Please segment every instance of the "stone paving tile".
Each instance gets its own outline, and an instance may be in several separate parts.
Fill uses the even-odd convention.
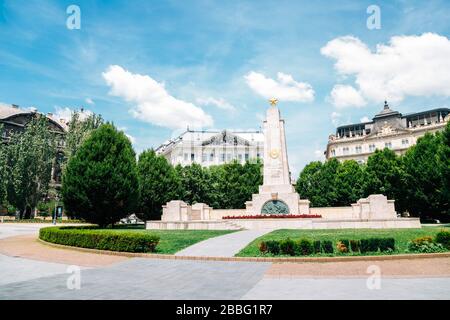
[[[68,274],[60,275],[0,286],[0,299],[139,299],[239,299],[257,283],[263,276],[270,264],[266,263],[253,264],[244,262],[203,262],[168,260],[155,260],[136,258],[110,266],[96,269],[82,270],[81,275],[81,290],[67,290],[66,285]]]
[[[197,243],[176,253],[177,256],[198,256],[221,257],[232,257],[252,241],[257,238],[273,230],[265,229],[263,230],[245,230],[207,239]]]
[[[331,262],[319,263],[273,263],[267,273],[267,276],[275,278],[278,277],[306,277],[310,278],[315,277],[368,277],[368,266],[378,266],[382,275],[396,277],[450,277],[450,258],[444,257],[442,258],[434,258],[403,260],[364,261]]]
[[[368,300],[366,299],[381,300],[410,299],[450,299],[450,278],[421,278],[397,279],[387,278],[381,279],[379,291],[378,289],[369,290],[366,283],[367,279],[298,279],[293,278],[287,279],[278,279],[264,278],[246,294],[242,298],[253,300],[268,299],[275,300],[279,299],[294,300],[300,299],[305,300],[330,299],[349,300],[355,299]]]

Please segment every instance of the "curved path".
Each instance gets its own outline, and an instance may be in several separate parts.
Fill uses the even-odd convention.
[[[205,240],[197,243],[178,252],[174,255],[181,256],[195,256],[226,257],[232,257],[251,242],[255,239],[263,235],[272,231],[271,229],[265,229],[263,230],[243,230],[224,235],[211,238]]]
[[[404,260],[310,263],[227,262],[219,261],[170,260],[112,256],[51,247],[38,242],[36,238],[38,229],[43,226],[0,224],[0,299],[331,299],[450,299],[450,258],[439,258]],[[73,273],[68,273],[70,264],[80,266],[80,290],[75,290],[67,288],[67,283]],[[380,282],[378,287],[371,286],[374,268],[380,272]]]

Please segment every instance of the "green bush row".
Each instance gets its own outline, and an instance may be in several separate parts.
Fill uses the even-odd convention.
[[[160,240],[159,236],[147,233],[125,232],[115,232],[111,230],[99,230],[95,227],[90,226],[88,227],[49,227],[40,229],[39,236],[40,239],[48,242],[65,245],[86,248],[115,251],[144,253],[147,252],[155,252],[156,247]]]
[[[413,252],[426,253],[443,252],[450,249],[450,232],[443,230],[436,234],[435,238],[428,236],[418,238],[414,239],[408,243],[408,251]]]
[[[333,242],[329,240],[317,240],[313,241],[308,239],[302,239],[295,241],[289,238],[282,240],[274,240],[262,241],[259,245],[260,252],[265,254],[269,253],[273,255],[278,255],[303,256],[322,253],[329,254],[334,253],[334,249]],[[382,252],[390,252],[395,250],[395,238],[367,238],[369,239],[353,240],[344,239],[337,241],[336,246],[337,252],[342,253],[355,252],[353,253]]]

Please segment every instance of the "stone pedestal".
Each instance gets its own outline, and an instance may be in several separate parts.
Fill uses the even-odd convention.
[[[164,205],[163,206],[163,213],[161,219],[163,221],[182,221],[205,220],[210,220],[211,218],[212,208],[207,205],[203,203],[197,203],[191,206],[183,201],[179,200],[173,200]]]
[[[381,194],[374,194],[364,198],[358,200],[356,204],[352,204],[354,218],[365,220],[386,219],[393,219],[397,218],[397,214],[395,210],[394,200],[388,200],[387,197]]]

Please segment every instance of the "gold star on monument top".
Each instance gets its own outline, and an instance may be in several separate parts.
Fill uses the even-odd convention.
[[[278,104],[278,99],[274,98],[268,100],[271,106],[276,106],[277,102]]]

